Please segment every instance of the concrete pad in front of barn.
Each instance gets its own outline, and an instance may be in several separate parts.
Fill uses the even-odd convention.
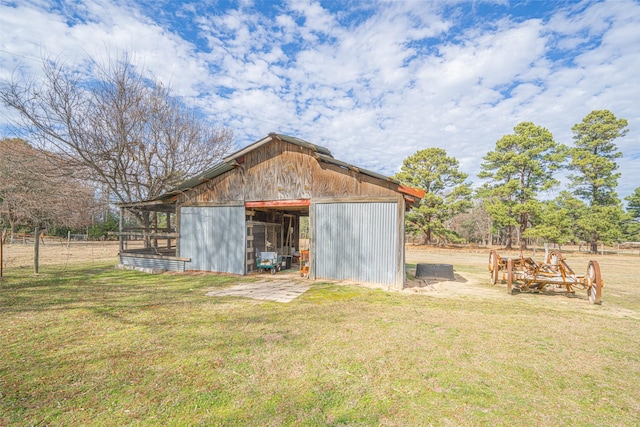
[[[299,281],[288,279],[272,279],[270,280],[263,280],[255,282],[246,282],[227,288],[214,290],[206,293],[206,296],[220,297],[225,296],[231,296],[286,303],[290,302],[310,289],[311,284]]]

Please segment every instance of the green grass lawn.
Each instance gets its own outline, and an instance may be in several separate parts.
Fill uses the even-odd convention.
[[[640,330],[638,317],[616,315],[595,305],[586,310],[579,300],[558,296],[487,299],[470,297],[440,298],[321,283],[289,304],[225,297],[205,297],[206,288],[229,286],[243,279],[214,275],[149,275],[137,272],[114,270],[111,263],[60,268],[48,267],[38,277],[25,270],[8,270],[0,286],[0,425],[252,425],[256,426],[305,425],[510,425],[637,425],[640,414]]]

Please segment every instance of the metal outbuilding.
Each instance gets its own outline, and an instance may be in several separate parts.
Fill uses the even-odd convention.
[[[286,258],[298,255],[301,245],[309,245],[309,278],[314,279],[333,279],[382,284],[401,290],[405,283],[404,222],[405,211],[425,196],[423,191],[404,186],[394,179],[346,163],[334,158],[328,149],[291,136],[272,133],[264,138],[232,154],[210,169],[184,182],[176,188],[153,200],[120,204],[122,219],[125,210],[135,211],[146,219],[146,225],[136,230],[125,229],[121,220],[120,241],[120,263],[126,266],[171,270],[199,270],[239,274],[247,274],[256,270],[256,254],[265,251],[273,251]],[[127,236],[144,237],[146,249],[127,250]],[[308,236],[301,236],[301,226],[308,223]]]

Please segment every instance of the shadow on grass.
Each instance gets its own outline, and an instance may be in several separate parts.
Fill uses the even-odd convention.
[[[112,316],[116,313],[133,311],[147,308],[185,304],[189,302],[200,302],[207,301],[204,295],[193,291],[200,289],[222,286],[237,282],[238,278],[215,275],[185,276],[177,275],[151,275],[134,271],[117,270],[111,265],[83,266],[61,270],[51,269],[43,273],[36,275],[14,269],[4,279],[0,287],[0,312],[15,312],[61,310],[88,310],[104,316]]]
[[[587,302],[590,302],[589,297],[586,290],[577,290],[574,292],[568,292],[565,290],[532,290],[522,291],[518,288],[514,288],[511,295],[516,296],[521,296],[530,295],[538,297],[546,296],[547,297],[563,297],[569,299],[575,299]],[[595,304],[600,306],[601,304]]]
[[[29,270],[18,268],[14,268],[7,271],[0,282],[0,289],[5,290],[25,289],[32,288],[49,287],[70,282],[74,280],[86,280],[95,276],[108,276],[108,273],[115,271],[112,266],[105,265],[100,267],[92,266],[87,267],[59,268],[53,268],[41,269],[39,274],[35,274]]]

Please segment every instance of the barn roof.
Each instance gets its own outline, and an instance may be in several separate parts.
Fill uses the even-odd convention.
[[[241,149],[226,157],[219,163],[199,174],[183,182],[174,188],[153,200],[154,204],[162,203],[163,200],[170,199],[184,191],[225,173],[235,168],[238,164],[238,160],[250,152],[276,139],[309,149],[314,152],[317,160],[323,162],[339,166],[374,178],[393,183],[398,185],[398,192],[420,199],[424,196],[424,192],[402,185],[399,181],[375,172],[352,165],[334,158],[329,149],[306,141],[299,138],[277,133],[271,133],[265,137]],[[140,203],[146,204],[147,202],[130,203],[119,204],[119,206],[126,207],[135,205],[140,206]]]

